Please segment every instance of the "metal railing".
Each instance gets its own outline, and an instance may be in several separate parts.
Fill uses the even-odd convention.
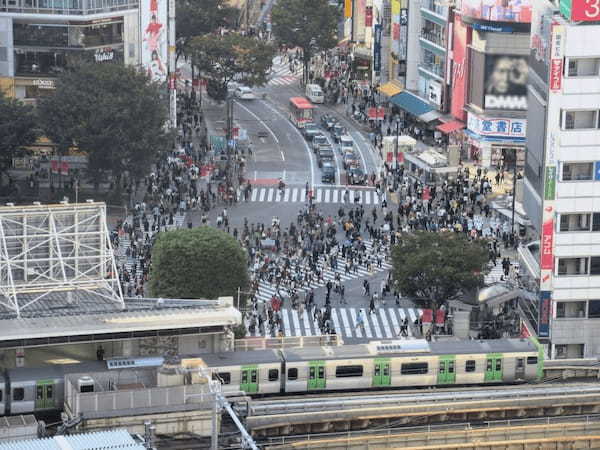
[[[268,337],[249,337],[241,339],[236,339],[234,347],[235,351],[246,351],[272,349],[297,348],[319,346],[338,346],[343,345],[343,341],[339,335],[323,335],[319,336],[278,337],[274,338]]]

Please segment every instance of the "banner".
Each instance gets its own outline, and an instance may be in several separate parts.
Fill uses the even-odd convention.
[[[542,228],[541,251],[540,261],[540,265],[541,269],[553,270],[554,265],[553,248],[554,222],[553,218],[551,218],[542,224]]]
[[[539,313],[538,332],[538,336],[542,338],[548,338],[550,329],[549,323],[550,321],[550,313],[552,293],[551,291],[541,291],[540,294]]]
[[[382,25],[377,23],[374,27],[374,36],[373,59],[373,69],[376,73],[381,71],[381,51],[382,29]]]
[[[351,18],[352,16],[352,10],[353,0],[345,0],[344,3],[344,17],[347,18]]]
[[[365,16],[365,26],[368,27],[372,27],[373,21],[373,8],[372,6],[368,6],[366,7]]]
[[[461,0],[460,6],[461,12],[464,17],[469,17],[480,20],[496,22],[530,23],[532,14],[532,0],[504,1]]]
[[[167,60],[168,56],[167,39],[167,0],[142,0],[140,4],[140,19],[142,35],[142,46],[141,57],[142,63],[152,81],[161,83],[166,81],[167,75]]]
[[[550,90],[553,92],[560,92],[562,87],[563,66],[564,56],[564,37],[565,31],[564,26],[556,24],[552,24],[552,31],[551,57],[550,64]]]

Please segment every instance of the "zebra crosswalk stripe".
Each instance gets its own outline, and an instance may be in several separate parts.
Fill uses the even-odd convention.
[[[380,317],[383,328],[383,332],[384,331],[387,338],[392,338],[392,335],[389,328],[389,324],[386,317],[385,316],[385,309],[381,308],[377,311]]]
[[[346,188],[319,188],[315,190],[314,202],[319,203],[343,203],[354,204],[355,195],[358,199],[358,203],[362,203],[368,205],[374,205],[379,204],[379,197],[376,192],[369,190],[361,190],[348,188],[349,197],[347,202],[344,195]],[[279,189],[271,187],[257,187],[252,192],[249,201],[254,202],[306,202],[306,190],[303,188],[285,188],[282,195]]]

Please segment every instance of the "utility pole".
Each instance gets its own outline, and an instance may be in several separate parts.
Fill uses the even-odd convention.
[[[250,0],[246,0],[245,3],[245,26],[246,32],[248,35],[249,31],[249,16],[250,4]]]
[[[514,231],[515,219],[515,207],[516,195],[517,173],[517,160],[516,149],[515,151],[515,156],[513,170],[513,184],[512,207],[511,230],[511,232],[514,237],[515,229]]]

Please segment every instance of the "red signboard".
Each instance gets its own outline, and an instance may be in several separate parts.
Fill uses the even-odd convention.
[[[553,91],[560,91],[562,82],[563,63],[562,59],[551,59],[550,76],[550,89]]]
[[[600,21],[600,0],[572,0],[571,9],[571,19],[574,21]]]
[[[399,40],[400,36],[400,24],[398,23],[393,23],[392,26],[392,39],[395,40]]]
[[[373,22],[373,10],[372,6],[368,6],[366,7],[365,16],[365,26],[367,27],[371,27]]]
[[[553,270],[553,242],[554,224],[554,220],[552,219],[543,223],[542,228],[542,233],[540,265],[541,269],[546,269]]]

